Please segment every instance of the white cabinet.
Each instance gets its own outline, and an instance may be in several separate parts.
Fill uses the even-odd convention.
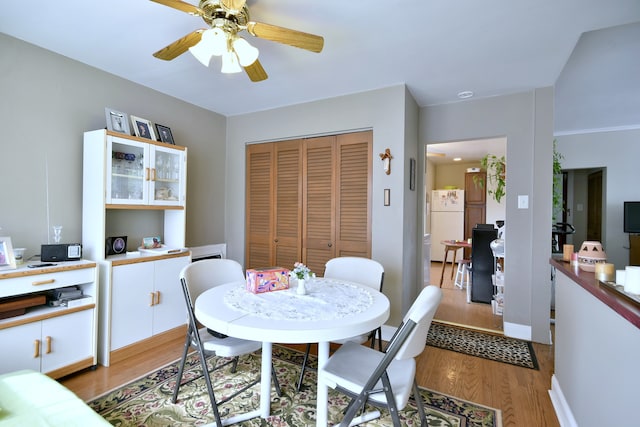
[[[191,261],[188,256],[161,260],[120,265],[113,265],[112,272],[110,342],[110,352],[187,323],[187,316],[185,304],[179,280],[179,271]]]
[[[190,253],[185,248],[186,220],[186,202],[187,148],[104,130],[96,130],[84,133],[83,172],[83,253],[98,262],[101,301],[99,323],[98,362],[106,366],[141,352],[168,339],[183,335],[187,318],[179,278],[180,269],[191,261]],[[127,253],[107,256],[104,251],[106,238],[127,235]],[[152,253],[138,251],[143,238],[159,236],[164,246],[160,252]]]
[[[29,269],[24,266],[18,269],[0,274],[0,299],[24,295],[38,294],[50,290],[68,286],[79,286],[86,297],[77,307],[51,307],[44,305],[27,309],[25,314],[0,320],[0,341],[2,348],[0,355],[0,374],[23,369],[30,369],[46,373],[55,378],[61,377],[71,373],[97,364],[97,318],[96,305],[98,296],[96,286],[96,263],[85,261],[74,261],[47,268]]]

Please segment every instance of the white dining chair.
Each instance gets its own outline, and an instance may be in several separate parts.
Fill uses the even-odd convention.
[[[222,335],[204,328],[200,328],[194,313],[194,302],[201,293],[213,287],[226,283],[245,280],[243,269],[236,261],[228,259],[208,259],[191,263],[183,268],[180,273],[180,281],[187,308],[188,318],[188,325],[183,354],[171,402],[176,403],[182,380],[186,359],[190,348],[194,347],[198,354],[217,426],[227,425],[230,421],[226,420],[222,421],[218,410],[218,406],[228,401],[256,384],[260,381],[260,376],[223,400],[216,400],[206,360],[207,355],[213,355],[223,358],[232,358],[230,360],[215,366],[213,370],[219,369],[231,363],[231,372],[235,374],[239,356],[245,355],[260,350],[262,346],[262,342],[241,339]],[[281,397],[281,392],[275,371],[272,364],[272,377],[277,394]]]
[[[348,405],[343,419],[338,426],[356,425],[379,417],[381,412],[375,411],[355,417],[356,413],[364,408],[365,404],[388,409],[395,427],[401,427],[398,411],[404,409],[412,393],[415,400],[421,420],[421,425],[426,426],[427,422],[422,399],[415,379],[416,367],[415,358],[424,351],[428,333],[433,317],[442,298],[442,289],[431,284],[423,289],[403,319],[403,321],[389,342],[385,353],[351,342],[346,343],[337,350],[318,373],[319,381],[323,381],[326,385],[343,393],[352,399]]]
[[[384,267],[378,262],[369,258],[359,257],[337,257],[329,260],[325,265],[324,277],[362,284],[381,292],[384,280]],[[381,326],[375,330],[367,334],[363,334],[331,342],[337,344],[343,344],[346,342],[356,342],[360,345],[370,339],[370,347],[374,348],[377,333],[378,337],[378,341],[380,352],[382,349],[382,337]],[[297,387],[297,391],[301,390],[303,380],[307,365],[311,344],[307,343]]]

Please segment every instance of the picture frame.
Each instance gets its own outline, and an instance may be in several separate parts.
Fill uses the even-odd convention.
[[[175,145],[171,130],[169,127],[162,125],[156,123],[156,128],[158,135],[160,141],[164,143]]]
[[[16,263],[12,245],[11,238],[9,237],[0,237],[0,270],[9,270],[16,269]]]
[[[134,131],[135,136],[142,138],[149,139],[156,141],[157,140],[155,134],[152,124],[149,120],[145,119],[132,115],[130,116]]]
[[[126,113],[118,111],[108,107],[105,107],[105,112],[107,127],[108,130],[125,134],[131,135],[128,115]]]
[[[410,172],[409,181],[409,188],[411,191],[415,191],[416,171],[416,159],[414,158],[410,158],[410,167],[409,174]]]

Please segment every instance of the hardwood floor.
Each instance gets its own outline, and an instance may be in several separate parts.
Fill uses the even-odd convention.
[[[540,370],[534,370],[515,366],[427,346],[417,361],[418,367],[416,376],[419,385],[431,389],[502,410],[503,426],[552,427],[559,426],[548,392],[554,367],[553,346],[533,343]],[[89,400],[110,390],[131,381],[180,357],[183,346],[183,338],[174,340],[161,348],[150,348],[148,352],[108,367],[99,366],[95,371],[87,370],[64,378],[59,381],[85,400]],[[445,280],[443,284],[444,297],[436,316],[440,319],[457,324],[466,323],[482,329],[501,330],[501,317],[492,315],[490,306],[483,304],[466,304],[465,293]],[[439,282],[440,266],[438,262],[432,266],[432,282]],[[291,346],[303,351],[304,346]]]

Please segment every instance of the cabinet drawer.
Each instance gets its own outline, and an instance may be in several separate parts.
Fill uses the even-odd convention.
[[[0,280],[0,298],[10,296],[42,291],[61,287],[91,283],[95,282],[95,268],[86,268],[59,272],[52,272],[13,278],[10,280]]]

